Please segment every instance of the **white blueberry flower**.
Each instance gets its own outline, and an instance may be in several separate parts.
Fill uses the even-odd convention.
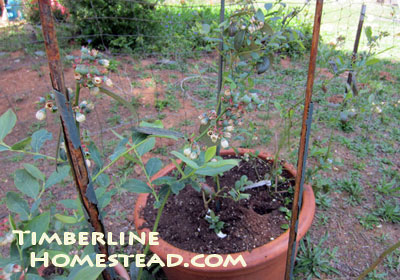
[[[224,132],[223,134],[225,138],[231,138],[232,134],[229,132]]]
[[[46,117],[46,113],[45,109],[41,109],[40,111],[39,109],[36,113],[36,119],[40,120],[41,121],[45,119]]]
[[[94,87],[90,88],[90,93],[96,96],[97,95],[98,95],[100,91],[98,87]]]
[[[243,24],[241,27],[242,30],[245,30],[246,29],[246,25]]]
[[[221,141],[221,147],[224,148],[224,149],[229,147],[229,143],[224,137]]]
[[[85,99],[84,101],[83,101],[78,105],[81,107],[86,107],[88,103],[87,102]]]
[[[85,162],[88,168],[92,167],[91,166],[91,161],[89,159],[85,159]]]
[[[231,124],[230,126],[225,127],[225,130],[229,132],[231,132],[235,129],[234,128]]]
[[[53,106],[53,102],[51,101],[47,101],[45,105],[46,110],[47,109],[51,109]]]
[[[92,81],[95,85],[99,86],[102,82],[102,79],[99,77],[97,76],[93,78]]]
[[[213,133],[210,137],[213,143],[217,142],[218,138],[218,135],[217,135]]]
[[[87,104],[86,108],[92,111],[94,108],[94,103],[91,102]]]
[[[99,62],[102,66],[107,67],[109,67],[110,62],[108,62],[110,61],[106,59],[103,59],[99,60]]]
[[[15,238],[14,234],[11,232],[10,232],[6,234],[3,240],[0,240],[0,246],[4,246],[9,244],[13,242]]]
[[[254,33],[256,31],[256,27],[253,25],[251,25],[248,29],[250,33]]]
[[[74,76],[75,80],[80,80],[82,78],[81,74],[80,74],[76,72],[75,71]]]
[[[197,153],[195,152],[191,152],[190,156],[190,160],[191,158],[192,160],[197,158]]]
[[[383,111],[382,110],[379,106],[376,106],[374,109],[375,112],[379,114]]]
[[[105,82],[105,84],[109,87],[113,87],[113,83],[111,79],[109,78],[107,78]]]
[[[85,121],[86,119],[85,115],[79,112],[77,112],[76,115],[76,121],[80,123]]]
[[[201,123],[202,125],[206,125],[208,123],[208,119],[207,118],[203,118],[202,120],[201,118]]]
[[[185,148],[183,152],[185,156],[189,157],[192,152],[190,148],[186,148],[186,150]]]
[[[217,234],[218,237],[222,239],[226,237],[228,235],[226,234],[225,234],[221,231],[220,230]]]
[[[215,158],[211,159],[211,162],[217,162],[217,160],[218,159]]]

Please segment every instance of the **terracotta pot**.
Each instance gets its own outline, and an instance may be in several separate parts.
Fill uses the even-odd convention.
[[[267,279],[274,280],[284,279],[289,234],[288,230],[274,240],[266,244],[251,251],[229,254],[235,259],[241,254],[247,264],[246,268],[239,264],[235,265],[230,264],[226,267],[221,266],[215,267],[206,267],[202,268],[193,266],[185,267],[185,263],[190,264],[191,259],[199,254],[180,249],[159,238],[159,246],[150,246],[151,251],[156,254],[165,262],[168,254],[175,254],[183,256],[183,261],[179,266],[173,267],[164,267],[163,269],[169,280],[265,280]],[[298,238],[302,238],[311,226],[315,212],[315,199],[313,191],[310,185],[305,184],[304,187],[302,207],[300,213],[298,232]],[[141,211],[145,207],[149,194],[140,194],[136,203],[134,215],[135,226],[139,234],[142,232],[150,233],[150,229],[141,227],[145,222],[141,215]],[[175,168],[174,164],[170,164],[153,176],[153,180],[160,177],[165,176]],[[296,175],[296,170],[291,164],[284,164],[284,168],[294,176]],[[271,155],[264,153],[259,153],[259,159],[273,158]],[[233,150],[223,150],[220,155],[235,155]],[[239,149],[241,154],[254,152],[253,150],[245,149]],[[210,255],[205,255],[205,257],[196,261],[199,263],[204,263],[205,258]],[[225,261],[228,254],[220,254]]]

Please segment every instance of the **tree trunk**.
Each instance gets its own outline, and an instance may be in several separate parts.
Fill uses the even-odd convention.
[[[0,0],[0,8],[2,15],[1,14],[0,24],[7,24],[8,22],[8,16],[4,0]]]

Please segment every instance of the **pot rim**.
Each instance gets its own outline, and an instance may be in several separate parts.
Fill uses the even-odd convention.
[[[205,268],[192,266],[184,268],[194,272],[198,271],[202,271],[206,268],[209,272],[218,272],[222,269],[226,272],[244,269],[254,269],[269,260],[286,252],[288,247],[289,234],[289,230],[287,230],[274,240],[267,243],[250,251],[246,251],[228,254],[218,254],[225,260],[229,255],[235,259],[241,255],[247,264],[246,268],[239,265],[232,265],[232,263],[225,267],[221,266],[217,267],[205,267]],[[315,199],[312,187],[308,184],[304,184],[303,199],[299,218],[298,233],[297,240],[301,240],[311,226],[315,212]],[[178,248],[159,237],[159,245],[150,246],[150,250],[164,261],[166,260],[168,254],[176,254],[183,257],[182,264],[174,268],[183,268],[184,263],[190,264],[190,260],[194,257],[200,254]],[[146,232],[146,242],[148,234],[151,230],[148,228],[141,228],[145,221],[140,215],[142,209],[145,207],[149,193],[140,194],[136,202],[134,216],[134,220],[136,229],[139,234]],[[151,178],[151,180],[164,176],[176,168],[172,163],[162,169]],[[283,167],[295,177],[297,172],[291,164],[284,162]],[[263,159],[272,160],[273,156],[264,152],[260,152],[258,157]],[[227,150],[221,150],[221,155],[231,155],[235,154],[234,150],[231,149]],[[239,154],[250,153],[255,150],[239,148]],[[213,254],[204,254],[205,257]]]

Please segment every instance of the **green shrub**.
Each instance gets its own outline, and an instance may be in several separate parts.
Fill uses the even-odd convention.
[[[152,35],[156,30],[158,26],[157,20],[154,15],[155,5],[147,4],[144,0],[139,3],[133,1],[115,0],[84,0],[80,1],[64,0],[63,2],[69,10],[71,21],[75,24],[76,33],[81,36],[81,43],[89,41],[91,46],[101,49],[105,47],[120,49],[134,49],[141,34]]]

